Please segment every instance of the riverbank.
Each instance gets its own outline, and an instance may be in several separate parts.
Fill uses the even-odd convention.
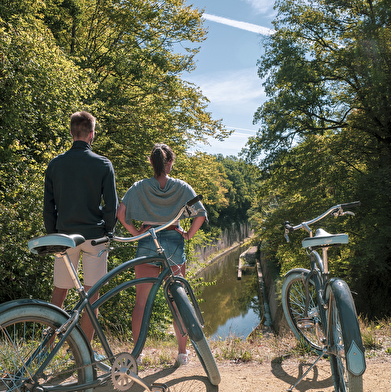
[[[212,264],[219,259],[224,256],[240,247],[244,247],[248,246],[249,247],[253,245],[258,242],[258,238],[254,236],[245,238],[244,241],[236,242],[227,248],[226,249],[217,251],[209,255],[206,259],[201,262],[197,263],[197,267],[191,266],[190,265],[190,269],[193,269],[191,275],[196,277],[203,269]]]
[[[176,355],[176,345],[174,339],[169,346],[149,342],[145,350],[143,362],[139,368],[139,375],[149,382],[165,382],[170,388],[170,392],[188,391],[211,392],[259,391],[270,392],[286,391],[308,368],[315,360],[316,356],[304,350],[297,342],[291,333],[278,337],[272,333],[247,341],[243,341],[234,337],[216,342],[212,341],[210,345],[221,375],[221,384],[217,387],[212,386],[209,382],[192,346],[189,343],[190,357],[191,361],[188,365],[178,368],[173,367]],[[364,384],[364,390],[368,392],[389,391],[391,387],[391,319],[377,323],[361,324],[363,339],[366,346],[366,357],[367,369],[363,376]],[[328,359],[321,359],[294,391],[305,391],[330,392],[334,391],[331,375],[330,365]],[[95,390],[99,392],[114,392],[112,385],[108,385]],[[131,389],[132,392],[142,392],[137,386]],[[118,347],[119,351],[126,351],[125,347]]]

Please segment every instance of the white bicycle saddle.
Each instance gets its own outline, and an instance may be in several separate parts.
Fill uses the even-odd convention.
[[[322,229],[317,229],[315,233],[314,237],[309,237],[302,240],[302,244],[303,248],[314,247],[318,246],[322,247],[335,245],[346,244],[349,242],[349,238],[347,234],[331,234]]]
[[[78,234],[69,235],[56,233],[44,236],[32,238],[28,243],[28,246],[31,252],[39,255],[43,255],[61,253],[65,252],[69,248],[74,248],[79,245],[85,242],[85,238]]]

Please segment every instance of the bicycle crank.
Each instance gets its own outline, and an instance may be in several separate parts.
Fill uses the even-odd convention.
[[[137,375],[138,371],[137,364],[135,358],[128,353],[121,353],[116,357],[111,369],[111,377],[114,388],[121,391],[125,391],[131,388],[135,381],[138,377]]]
[[[155,384],[149,385],[144,381],[137,375],[138,371],[137,363],[134,357],[128,353],[125,352],[120,354],[116,355],[114,362],[111,369],[111,377],[114,388],[121,391],[125,391],[130,389],[135,382],[140,385],[146,390],[152,392],[168,392],[168,387],[164,384]]]

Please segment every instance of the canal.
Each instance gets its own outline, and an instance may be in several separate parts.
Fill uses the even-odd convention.
[[[241,246],[217,259],[199,274],[205,282],[215,282],[215,284],[203,287],[197,297],[202,300],[200,306],[205,322],[205,326],[204,331],[206,336],[216,340],[234,336],[245,339],[260,322],[260,309],[258,295],[257,275],[254,268],[251,272],[243,273],[241,280],[237,280],[237,272],[239,256],[248,248]]]

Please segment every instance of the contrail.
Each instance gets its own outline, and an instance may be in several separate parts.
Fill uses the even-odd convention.
[[[264,35],[273,35],[275,32],[275,30],[249,23],[230,19],[209,14],[203,13],[203,17],[207,20],[227,25],[244,30]]]

